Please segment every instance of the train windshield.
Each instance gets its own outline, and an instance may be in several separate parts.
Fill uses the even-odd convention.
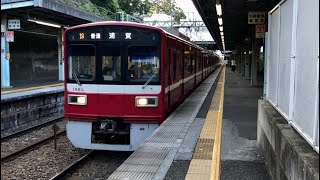
[[[121,57],[120,48],[118,47],[109,47],[111,46],[103,48],[103,51],[101,51],[102,55],[102,73],[103,81],[120,81],[121,79],[122,74],[121,71]]]
[[[68,64],[68,79],[71,80],[76,80],[77,78],[81,81],[92,81],[95,79],[96,73],[96,64],[95,47],[91,45],[71,45],[69,49]]]
[[[128,64],[127,81],[131,83],[144,83],[150,79],[150,83],[153,84],[151,83],[159,82],[159,76],[160,78],[159,71],[160,67],[159,56],[159,48],[155,46],[130,46],[128,49]]]

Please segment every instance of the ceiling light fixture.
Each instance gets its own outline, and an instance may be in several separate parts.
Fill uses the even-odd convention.
[[[222,31],[223,31],[223,26],[219,26],[219,30]]]
[[[222,15],[222,11],[221,4],[216,4],[216,11],[218,16],[221,16]]]
[[[31,19],[29,19],[26,21],[32,22],[43,25],[52,27],[59,28],[62,26],[60,25],[51,23],[43,21]]]
[[[219,25],[222,26],[223,25],[223,21],[221,17],[219,17],[218,20]]]

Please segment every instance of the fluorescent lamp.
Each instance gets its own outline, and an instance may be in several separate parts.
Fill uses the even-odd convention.
[[[224,33],[222,32],[219,33],[221,34],[219,35],[224,36]]]
[[[218,20],[219,25],[222,26],[223,24],[223,22],[221,17],[219,17]]]
[[[223,31],[223,26],[219,26],[219,30],[222,31]]]
[[[26,20],[30,22],[35,22],[35,23],[47,26],[59,28],[62,26],[60,25],[59,25],[47,22],[36,20],[30,19]]]
[[[221,16],[222,14],[221,4],[216,4],[216,11],[218,16]]]

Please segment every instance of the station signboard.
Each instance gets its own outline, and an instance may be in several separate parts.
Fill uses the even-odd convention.
[[[255,11],[257,12],[252,11],[250,12],[248,12],[248,24],[264,24],[265,22],[265,12],[261,11]]]
[[[21,28],[20,24],[20,20],[16,19],[9,19],[8,22],[8,28],[9,30],[20,29]]]
[[[14,31],[6,31],[6,41],[9,42],[14,42]]]
[[[264,38],[265,32],[265,25],[263,24],[257,24],[255,25],[256,33],[256,38]]]

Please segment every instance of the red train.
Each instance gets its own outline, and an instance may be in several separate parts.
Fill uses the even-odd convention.
[[[127,151],[136,150],[139,146],[165,119],[199,84],[220,65],[221,60],[216,54],[207,51],[189,42],[168,33],[161,29],[141,24],[126,22],[99,22],[81,25],[70,28],[64,33],[65,81],[65,117],[68,121],[67,128],[67,136],[74,146],[81,148],[106,150]]]

